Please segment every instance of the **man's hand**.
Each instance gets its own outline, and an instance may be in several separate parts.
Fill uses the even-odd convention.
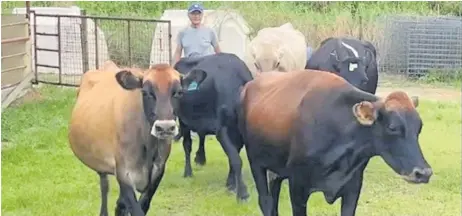
[[[216,54],[220,53],[221,51],[221,49],[218,44],[214,47],[214,49]]]

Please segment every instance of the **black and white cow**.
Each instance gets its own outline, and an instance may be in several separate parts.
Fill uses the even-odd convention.
[[[330,37],[323,41],[318,48],[308,60],[305,68],[308,69],[327,71],[337,74],[345,79],[354,86],[369,93],[375,94],[378,80],[378,73],[376,49],[370,42],[362,41],[352,38],[338,38]]]

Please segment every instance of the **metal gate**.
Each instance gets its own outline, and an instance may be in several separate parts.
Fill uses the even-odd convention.
[[[33,58],[33,69],[35,73],[34,84],[43,83],[67,86],[78,86],[82,74],[89,70],[100,68],[106,61],[111,60],[121,67],[137,67],[146,68],[155,63],[171,63],[172,58],[171,37],[171,25],[170,20],[143,19],[94,16],[86,16],[83,10],[80,15],[39,14],[31,9],[30,15],[33,44],[32,54]]]

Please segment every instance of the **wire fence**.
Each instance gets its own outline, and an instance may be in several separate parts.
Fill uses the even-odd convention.
[[[106,17],[86,16],[80,16],[50,15],[37,14],[31,17],[31,37],[37,40],[36,48],[33,52],[37,74],[36,79],[41,82],[66,85],[79,85],[80,77],[85,71],[96,68],[108,60],[114,61],[119,66],[135,66],[145,68],[154,63],[170,63],[172,58],[171,47],[171,25],[169,21],[111,18]],[[377,48],[379,67],[379,73],[406,75],[410,77],[418,77],[433,74],[451,79],[453,77],[460,78],[462,74],[462,17],[389,15],[380,17],[375,20],[364,20],[359,26],[353,17],[343,17],[335,20],[343,25],[337,25],[335,32],[328,34],[330,36],[350,36],[357,37],[361,35],[363,39],[371,41]],[[308,42],[319,39],[325,39],[327,31],[315,31],[309,26],[301,31],[307,36]]]
[[[98,68],[103,65],[105,61],[111,60],[121,67],[135,67],[148,68],[155,58],[157,63],[168,63],[172,60],[168,52],[155,52],[164,46],[167,51],[170,47],[170,22],[168,21],[88,16],[39,14],[31,13],[33,31],[32,35],[36,42],[34,52],[34,63],[36,71],[36,82],[63,85],[78,86],[82,74],[89,70]],[[165,31],[158,31],[160,26]]]
[[[380,71],[383,73],[389,73],[402,74],[411,77],[418,77],[426,75],[430,73],[438,73],[445,76],[453,76],[462,74],[462,17],[437,17],[415,16],[386,16],[378,19],[377,23],[383,23],[383,37],[379,40],[375,42],[380,56]]]

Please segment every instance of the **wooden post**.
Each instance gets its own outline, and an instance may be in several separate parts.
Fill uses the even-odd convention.
[[[82,65],[83,73],[87,72],[89,69],[89,62],[88,43],[88,39],[87,22],[87,18],[82,16],[81,21],[80,29],[81,39],[82,59]],[[82,9],[81,11],[81,15],[84,16],[86,15],[86,11]]]

